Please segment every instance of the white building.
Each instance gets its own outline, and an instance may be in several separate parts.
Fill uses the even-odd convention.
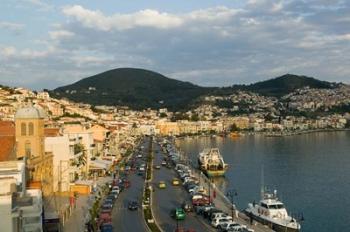
[[[1,226],[0,230],[6,232],[39,232],[43,231],[42,226],[42,210],[43,206],[42,199],[42,192],[38,189],[33,189],[27,190],[25,186],[25,161],[7,161],[5,162],[0,162],[0,210]]]
[[[52,152],[53,156],[53,192],[65,192],[69,191],[69,183],[74,182],[75,176],[75,172],[77,172],[77,168],[75,166],[71,166],[71,159],[74,159],[74,145],[70,140],[68,134],[63,136],[51,137],[45,137],[45,152]],[[74,144],[76,140],[72,140]]]

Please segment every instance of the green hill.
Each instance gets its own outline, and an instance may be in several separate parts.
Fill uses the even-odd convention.
[[[333,83],[318,80],[312,77],[302,76],[290,74],[287,74],[282,76],[264,81],[263,81],[248,85],[239,85],[233,86],[234,89],[238,89],[250,91],[258,93],[262,95],[280,97],[289,93],[293,92],[294,90],[308,86],[311,88],[322,89],[329,88],[333,88],[338,85]]]
[[[192,84],[188,82],[184,82],[168,78],[158,73],[142,69],[128,68],[120,68],[101,73],[81,80],[73,84],[58,88],[52,91],[53,96],[61,98],[64,97],[77,102],[83,102],[95,105],[115,105],[128,106],[135,109],[154,108],[159,108],[166,107],[170,109],[177,110],[188,106],[192,100],[208,92],[211,88],[205,88]]]
[[[248,85],[234,85],[230,87],[216,88],[201,87],[188,82],[181,81],[168,78],[158,73],[149,70],[130,68],[120,68],[101,73],[81,80],[73,84],[57,88],[49,93],[54,97],[59,98],[67,98],[76,102],[82,102],[94,105],[101,105],[128,106],[134,109],[139,109],[152,108],[156,109],[165,107],[171,110],[183,110],[201,101],[196,101],[201,96],[209,94],[216,95],[228,95],[240,90],[255,92],[263,95],[280,97],[302,87],[308,86],[311,88],[334,88],[338,84],[318,80],[312,77],[300,76],[288,74],[275,78]]]

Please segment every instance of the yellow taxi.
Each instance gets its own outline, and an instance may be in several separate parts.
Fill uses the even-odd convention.
[[[159,188],[161,189],[165,189],[166,187],[166,183],[164,181],[160,181],[158,185]]]
[[[179,179],[175,178],[173,178],[172,183],[173,186],[178,186],[180,183]]]

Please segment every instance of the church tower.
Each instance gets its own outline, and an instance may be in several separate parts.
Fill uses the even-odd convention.
[[[46,195],[52,191],[52,155],[45,155],[45,145],[44,122],[46,115],[44,111],[41,108],[30,106],[18,110],[15,116],[16,136],[17,154],[17,159],[25,159],[27,164],[29,187],[42,188],[44,195]]]

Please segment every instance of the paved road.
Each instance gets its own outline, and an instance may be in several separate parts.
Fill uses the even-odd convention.
[[[172,186],[171,183],[172,178],[175,177],[175,172],[173,169],[169,169],[165,167],[161,167],[161,169],[153,171],[154,175],[152,183],[154,187],[155,191],[153,194],[153,210],[155,218],[162,229],[167,232],[175,231],[176,227],[176,221],[171,218],[170,214],[171,210],[177,207],[180,207],[184,200],[189,200],[189,195],[182,186]],[[198,232],[214,231],[210,226],[206,224],[202,218],[194,213],[188,213],[184,221],[180,221],[178,225],[187,229],[193,229]],[[158,144],[154,146],[155,150],[155,154],[154,165],[160,164],[163,158],[163,154]],[[159,189],[158,186],[159,181],[165,181],[167,185],[167,189]]]
[[[142,176],[139,176],[135,173],[131,173],[128,177],[131,183],[131,187],[123,191],[119,196],[114,206],[112,214],[113,225],[114,231],[119,232],[142,232],[147,231],[147,227],[144,221],[141,204],[143,191],[144,180]],[[135,200],[139,202],[139,209],[136,211],[132,211],[128,210],[127,206],[129,201],[132,201]],[[147,140],[142,143],[144,147],[143,152],[145,155],[148,148]],[[137,160],[137,162],[141,163],[141,160]]]

